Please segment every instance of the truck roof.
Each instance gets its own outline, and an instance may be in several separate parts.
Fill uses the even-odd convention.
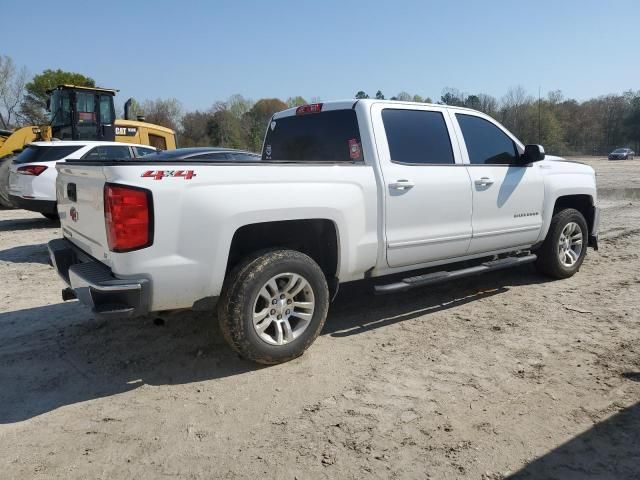
[[[316,103],[322,105],[322,111],[340,110],[353,108],[357,103],[374,104],[403,105],[420,105],[444,108],[453,108],[471,111],[477,111],[464,107],[452,106],[444,104],[440,104],[417,102],[390,100],[368,99],[350,99],[346,100],[336,100]],[[295,115],[298,107],[294,107],[278,112],[274,115],[274,119]]]

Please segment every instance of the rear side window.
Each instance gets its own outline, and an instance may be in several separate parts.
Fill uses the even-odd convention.
[[[128,146],[97,146],[84,155],[82,158],[86,160],[102,161],[103,160],[115,160],[130,159],[131,155]]]
[[[137,147],[133,147],[136,157],[142,157],[150,154],[154,154],[157,153],[157,150],[151,148]]]
[[[513,140],[508,136],[499,128],[490,122],[482,118],[470,115],[460,114],[456,114],[457,119],[461,129],[468,152],[470,163],[478,165],[508,165],[517,163],[519,157],[519,153]]]
[[[84,145],[62,146],[55,147],[43,146],[33,146],[28,146],[14,159],[13,163],[20,164],[36,162],[57,161],[84,147]]]
[[[223,161],[223,162],[232,160],[223,152],[210,152],[191,156],[186,158],[186,160],[193,159],[204,160]]]
[[[385,109],[381,112],[389,147],[392,162],[411,164],[455,164],[450,138],[442,112],[394,109]]]
[[[290,116],[272,120],[268,127],[262,154],[262,160],[310,162],[346,162],[363,161],[361,140],[355,110],[335,110],[324,112]]]
[[[231,153],[229,154],[233,161],[240,161],[253,162],[260,161],[261,159],[260,155],[249,153],[242,152],[238,153]]]

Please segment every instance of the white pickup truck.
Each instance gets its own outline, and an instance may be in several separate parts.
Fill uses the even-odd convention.
[[[52,262],[69,287],[63,290],[63,299],[79,298],[98,315],[116,317],[179,309],[217,310],[221,330],[230,345],[247,358],[263,363],[279,363],[301,355],[323,329],[330,301],[341,283],[369,278],[377,293],[390,293],[535,261],[540,271],[554,278],[570,277],[581,267],[588,245],[597,248],[598,215],[595,173],[590,166],[545,156],[542,146],[524,145],[496,121],[479,112],[449,106],[370,100],[359,100],[307,105],[276,113],[267,126],[261,161],[236,163],[199,159],[183,161],[69,161],[58,164],[57,199],[63,238],[48,243]]]

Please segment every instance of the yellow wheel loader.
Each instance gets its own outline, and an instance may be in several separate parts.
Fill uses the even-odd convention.
[[[171,129],[141,121],[129,119],[129,100],[125,105],[125,119],[115,119],[114,96],[118,90],[68,85],[61,85],[49,91],[48,109],[50,113],[50,124],[42,126],[29,126],[16,129],[12,131],[0,130],[0,159],[23,149],[25,145],[34,141],[59,140],[92,140],[113,141],[129,143],[146,144],[164,150],[176,148],[175,132]]]

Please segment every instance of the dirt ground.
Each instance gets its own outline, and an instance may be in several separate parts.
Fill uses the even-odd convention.
[[[600,178],[602,215],[600,251],[590,251],[580,272],[568,281],[548,281],[528,267],[390,296],[374,297],[364,285],[345,286],[331,309],[323,334],[303,357],[286,364],[263,369],[240,359],[224,344],[211,315],[181,314],[157,321],[154,317],[105,322],[96,320],[77,302],[61,303],[61,282],[47,263],[46,242],[59,236],[59,227],[35,214],[19,210],[0,210],[0,478],[138,478],[272,478],[276,479],[355,478],[459,478],[640,479],[640,160],[612,162],[590,159]]]

